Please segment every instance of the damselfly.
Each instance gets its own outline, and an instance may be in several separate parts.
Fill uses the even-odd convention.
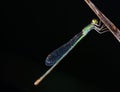
[[[39,79],[35,81],[34,85],[37,85],[49,74],[60,61],[77,45],[78,41],[79,42],[92,30],[94,29],[95,30],[99,33],[101,34],[107,31],[107,29],[104,24],[102,24],[100,20],[98,23],[98,20],[94,19],[93,19],[91,23],[85,27],[83,29],[80,33],[77,34],[71,39],[69,41],[58,48],[56,49],[48,55],[45,61],[45,65],[48,66],[53,66],[51,67],[50,68],[50,69],[42,75]]]

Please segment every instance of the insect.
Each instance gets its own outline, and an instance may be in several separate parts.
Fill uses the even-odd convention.
[[[49,54],[45,61],[45,65],[47,66],[51,66],[49,70],[48,70],[39,78],[34,82],[34,85],[37,85],[50,73],[63,58],[77,45],[77,43],[81,41],[90,31],[94,29],[95,30],[99,33],[101,34],[108,31],[109,33],[110,31],[119,42],[120,42],[120,30],[105,16],[93,3],[89,0],[84,0],[93,11],[98,17],[100,19],[99,23],[96,19],[93,19],[91,23],[84,28],[83,29],[80,33],[77,34],[71,39],[66,43],[60,47]]]
[[[93,19],[91,23],[85,27],[83,28],[81,32],[77,34],[71,39],[66,43],[61,46],[52,52],[48,55],[45,61],[45,65],[47,66],[51,66],[50,69],[45,72],[39,79],[34,82],[34,85],[38,85],[47,75],[51,72],[62,59],[74,48],[77,44],[78,43],[92,30],[94,29],[95,30],[99,33],[101,34],[108,31],[108,30],[105,26],[105,25],[101,23],[103,22],[96,20],[98,19]]]

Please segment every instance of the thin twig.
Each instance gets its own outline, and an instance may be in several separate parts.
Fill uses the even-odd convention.
[[[104,24],[115,37],[120,43],[120,30],[107,18],[95,5],[90,1],[92,0],[84,0],[92,10]]]

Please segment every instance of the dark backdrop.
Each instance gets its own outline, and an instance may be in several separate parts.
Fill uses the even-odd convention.
[[[35,87],[33,84],[34,81],[46,71],[46,70],[50,68],[44,65],[44,61],[47,55],[52,51],[58,47],[66,42],[76,34],[81,31],[83,27],[90,23],[92,19],[97,17],[91,10],[83,0],[72,0],[40,1],[31,0],[17,1],[19,0],[14,1],[8,0],[10,1],[5,1],[1,2],[1,16],[0,20],[1,24],[0,31],[1,38],[0,43],[1,48],[0,69],[1,76],[0,81],[1,79],[0,87],[1,85],[0,92],[14,91],[17,92],[108,92],[110,91],[115,92],[115,90],[119,89],[119,82],[120,65],[119,60],[120,48],[120,44],[114,37],[111,33],[107,33],[100,35],[93,30],[90,34],[77,45],[75,49],[71,51],[51,73],[43,80],[39,86]],[[97,7],[120,29],[120,14],[119,10],[120,6],[119,4],[119,0],[92,0]]]

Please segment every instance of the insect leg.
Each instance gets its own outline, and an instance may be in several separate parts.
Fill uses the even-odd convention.
[[[100,21],[99,20],[99,24],[94,25],[94,30],[95,30],[100,34],[102,34],[109,31],[107,27]]]

